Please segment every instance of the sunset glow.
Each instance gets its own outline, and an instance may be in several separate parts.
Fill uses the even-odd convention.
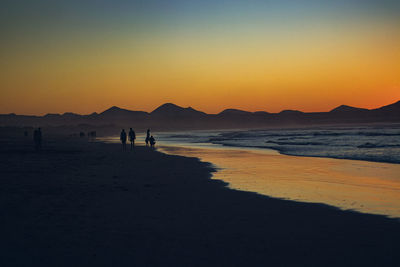
[[[102,1],[68,1],[34,1],[8,1],[1,10],[0,79],[0,113],[36,114],[74,112],[83,113],[100,112],[113,105],[129,109],[150,111],[166,101],[216,114],[226,108],[235,108],[253,111],[262,110],[278,112],[284,109],[296,109],[304,111],[327,111],[342,104],[368,108],[374,108],[400,100],[400,5],[394,1],[321,1],[306,0],[300,1],[178,1]]]

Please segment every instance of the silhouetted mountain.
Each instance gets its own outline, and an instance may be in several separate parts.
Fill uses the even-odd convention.
[[[385,106],[375,109],[369,111],[368,113],[371,118],[371,119],[378,120],[382,118],[385,118],[385,120],[390,121],[398,121],[398,119],[400,112],[400,101],[397,102],[386,106]]]
[[[389,112],[396,112],[400,113],[400,101],[396,101],[398,102],[385,106],[381,107],[382,108],[373,109],[372,111]]]
[[[226,109],[221,112],[215,115],[214,116],[212,122],[214,122],[215,126],[213,127],[218,128],[237,128],[239,124],[241,128],[246,128],[251,127],[251,125],[255,125],[261,123],[266,118],[262,117],[260,121],[260,116],[254,115],[254,113],[246,111],[235,109]]]
[[[382,123],[400,123],[400,101],[380,108],[370,110],[342,105],[328,112],[323,112],[305,113],[295,110],[285,110],[278,113],[270,113],[262,111],[255,112],[251,112],[235,109],[227,109],[217,114],[208,114],[194,109],[190,107],[184,108],[171,103],[167,103],[160,106],[150,113],[139,111],[135,111],[124,109],[114,106],[98,114],[94,113],[87,115],[81,115],[69,112],[62,114],[47,114],[43,116],[30,116],[10,114],[0,114],[0,126],[9,126],[26,127],[30,126],[35,127],[40,126],[63,127],[91,129],[91,127],[104,128],[116,127],[120,128],[133,127],[136,129],[144,129],[148,127],[159,130],[211,129],[246,128],[257,128],[276,127],[339,124]]]
[[[224,110],[217,115],[248,115],[253,114],[253,113],[246,111],[235,109],[226,109]]]
[[[190,107],[186,108],[181,107],[171,103],[167,103],[160,106],[151,112],[150,114],[156,116],[164,116],[168,117],[177,116],[181,117],[184,116],[190,117],[197,116],[202,116],[207,115],[203,112],[201,112],[194,109]]]
[[[59,118],[62,116],[59,114],[55,114],[49,113],[43,116],[46,118]]]
[[[96,124],[98,125],[104,123],[118,125],[122,125],[143,124],[147,121],[149,117],[149,113],[141,111],[135,111],[124,109],[114,106],[96,115],[91,115],[91,120],[92,124]]]
[[[149,127],[154,128],[161,128],[165,130],[187,129],[191,129],[196,128],[200,125],[203,125],[204,120],[209,116],[206,113],[198,111],[190,107],[184,108],[171,103],[167,103],[160,106],[154,110],[150,114],[151,118],[148,122]]]
[[[340,105],[342,106],[339,106],[331,110],[330,112],[334,113],[335,112],[339,113],[340,112],[359,112],[368,111],[368,109],[360,108],[353,107],[345,105]]]
[[[116,106],[113,106],[108,109],[100,113],[101,114],[103,115],[108,114],[113,114],[126,111],[128,112],[131,110],[122,109]]]
[[[253,113],[256,115],[267,115],[271,113],[264,111],[263,111],[257,111]]]
[[[282,110],[279,114],[283,115],[287,115],[300,114],[304,114],[303,112],[296,110]]]
[[[62,116],[72,118],[76,118],[82,116],[80,115],[75,113],[67,112],[63,114],[62,115]]]
[[[121,116],[138,115],[148,115],[148,113],[147,112],[139,111],[133,111],[125,109],[120,108],[116,106],[114,106],[100,113],[99,115],[104,117],[105,116]]]

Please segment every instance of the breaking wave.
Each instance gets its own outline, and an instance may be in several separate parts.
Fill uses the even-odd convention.
[[[331,128],[264,130],[221,131],[204,131],[169,134],[165,134],[161,136],[161,140],[176,142],[213,144],[225,146],[273,149],[278,151],[283,154],[299,156],[324,157],[373,161],[379,162],[400,163],[400,126],[374,127]]]

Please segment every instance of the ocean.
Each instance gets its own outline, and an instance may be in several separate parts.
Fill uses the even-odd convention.
[[[217,145],[235,147],[241,147],[267,149],[272,149],[287,155],[314,157],[325,157],[343,159],[349,159],[393,163],[400,163],[400,125],[390,126],[340,127],[333,127],[297,129],[258,130],[216,131],[195,131],[184,133],[179,132],[173,133],[163,133],[157,134],[157,138],[161,143],[176,144]]]

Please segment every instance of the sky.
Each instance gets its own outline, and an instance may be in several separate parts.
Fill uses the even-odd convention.
[[[368,108],[376,108],[400,100],[400,1],[386,0],[210,0],[116,0],[110,1],[68,0],[3,0],[0,15],[0,113],[37,114],[73,112],[83,114],[102,111],[114,105],[133,110],[151,111],[163,103],[170,102],[185,107],[189,106],[210,113],[218,113],[227,107],[253,111],[278,112],[285,109],[295,109],[308,112],[327,111],[342,104]]]

